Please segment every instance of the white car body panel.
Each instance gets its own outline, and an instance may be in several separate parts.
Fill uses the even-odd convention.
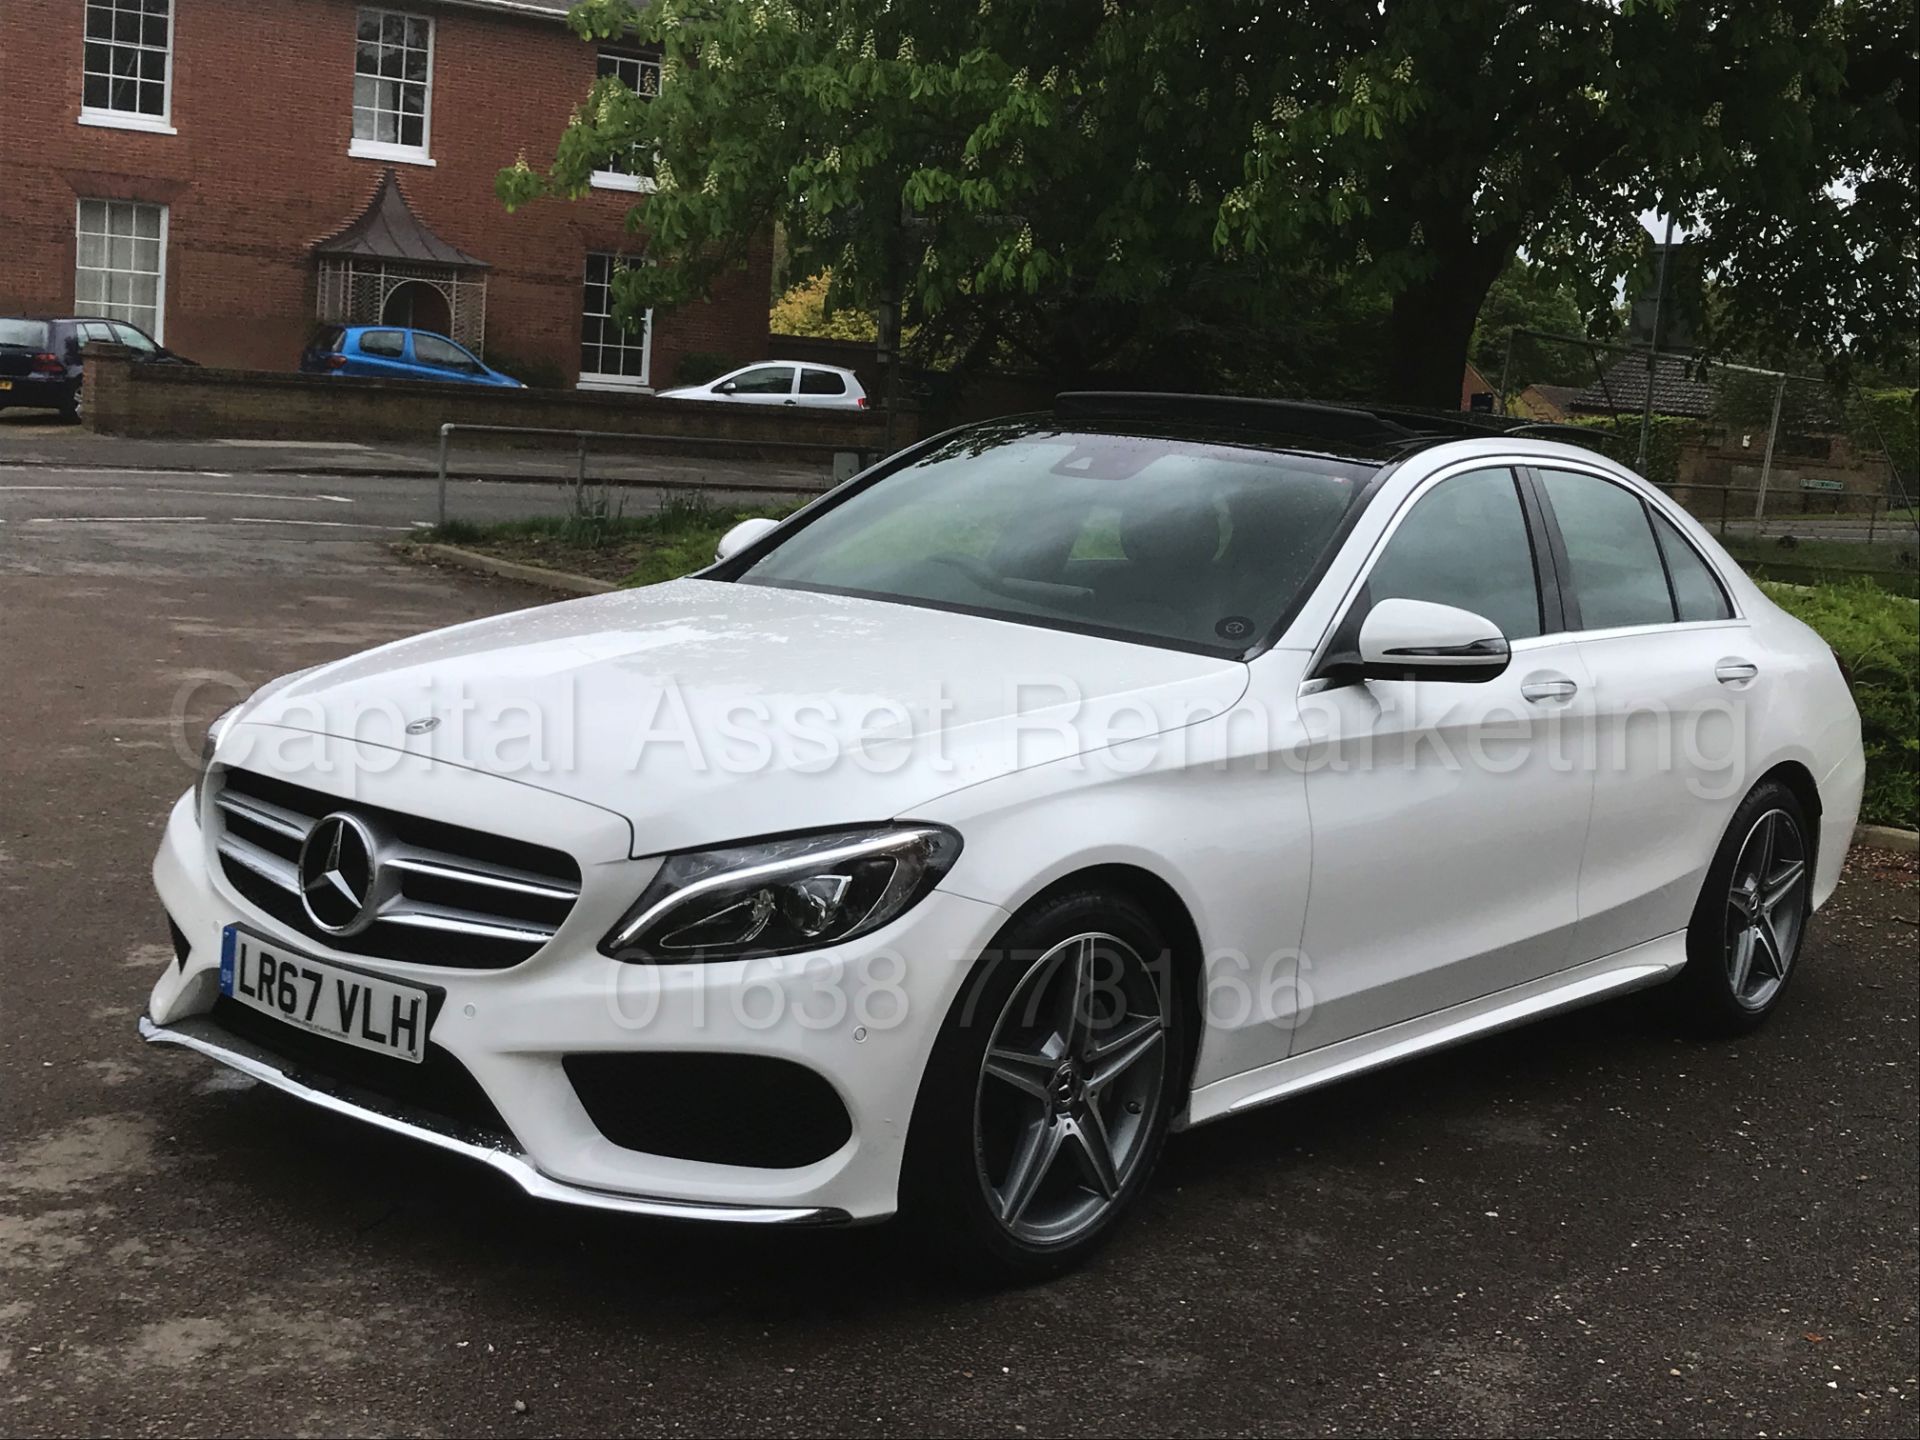
[[[213,856],[214,805],[176,804],[153,868],[159,895],[192,946],[155,984],[148,1011],[156,1036],[209,1048],[181,1031],[213,1003],[222,927],[240,921],[301,951],[446,989],[431,1039],[465,1064],[499,1108],[520,1148],[495,1162],[534,1193],[661,1214],[746,1206],[731,1218],[882,1217],[894,1210],[907,1125],[927,1057],[973,962],[1011,915],[1052,884],[1093,868],[1178,902],[1198,939],[1203,1011],[1187,1118],[1202,1121],[1552,1010],[1664,978],[1684,960],[1683,929],[1731,810],[1758,778],[1784,763],[1812,777],[1821,807],[1814,903],[1837,882],[1864,782],[1858,718],[1825,644],[1771,603],[1684,512],[1610,461],[1546,441],[1458,441],[1411,455],[1387,476],[1274,644],[1245,662],[915,606],[698,578],[538,608],[406,640],[267,686],[222,731],[213,763],[286,774],[329,795],[564,849],[580,862],[581,897],[557,934],[532,960],[491,972],[408,965],[337,951],[277,925],[228,884]],[[1313,668],[1375,554],[1424,486],[1495,459],[1596,470],[1644,494],[1713,561],[1740,613],[1730,622],[1519,640],[1506,675],[1482,685],[1326,684]],[[853,969],[900,958],[905,1018],[887,1027],[803,1024],[814,975],[798,962],[625,966],[595,948],[672,852],[788,832],[899,819],[950,825],[965,840],[959,861],[928,897],[870,937],[795,960]],[[853,1137],[836,1154],[796,1170],[759,1170],[652,1156],[614,1146],[593,1127],[558,1063],[566,1053],[689,1048],[786,1057],[826,1077],[853,1117]],[[1626,728],[1626,769],[1554,768],[1549,755],[1468,773],[1436,762],[1423,734],[1468,748],[1536,709],[1521,688],[1549,674],[1577,685],[1554,722],[1572,742],[1606,751]],[[1648,771],[1638,758],[1674,739],[1671,719],[1638,732],[1631,717],[1654,696],[1732,704],[1744,736],[1730,763]],[[752,1023],[738,1008],[752,992],[782,997],[778,1023]],[[1756,663],[1753,683],[1730,690],[1712,672],[1729,655]],[[1384,747],[1395,762],[1383,768],[1321,763]],[[640,979],[657,986],[645,1025],[628,1008]],[[743,746],[746,769],[720,761]]]

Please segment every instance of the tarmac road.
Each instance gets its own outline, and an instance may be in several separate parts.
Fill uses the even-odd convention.
[[[114,491],[98,476],[14,468],[0,481],[0,1122],[0,1433],[47,1433],[1130,1433],[1577,1432],[1903,1435],[1920,1430],[1916,1310],[1916,894],[1911,866],[1859,864],[1814,929],[1795,995],[1766,1031],[1733,1046],[1676,1039],[1653,996],[1602,1006],[1175,1139],[1142,1216],[1087,1270],[1043,1288],[983,1294],[941,1279],[889,1230],[773,1237],[640,1224],[538,1206],[482,1170],[312,1112],[183,1055],[142,1048],[133,1027],[169,947],[145,874],[164,810],[189,780],[170,715],[202,720],[228,698],[192,677],[213,671],[249,684],[377,641],[546,598],[402,564],[377,543],[418,515],[417,487],[135,475]]]

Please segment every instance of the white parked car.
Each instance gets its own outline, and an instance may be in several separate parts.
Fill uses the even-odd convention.
[[[700,385],[677,388],[660,392],[660,398],[725,402],[738,404],[783,405],[852,409],[867,409],[869,398],[853,370],[803,362],[775,361],[744,367]]]
[[[1167,1134],[1496,1029],[1663,981],[1686,1020],[1728,1033],[1760,1024],[1792,982],[1810,915],[1835,888],[1861,799],[1864,757],[1850,688],[1828,646],[1778,607],[1661,491],[1590,451],[1524,436],[1434,437],[1371,413],[1260,402],[1064,395],[1052,416],[993,422],[924,441],[780,522],[746,521],[697,576],[451,627],[275,681],[214,725],[202,781],[174,807],[153,871],[178,952],[154,987],[142,1030],[328,1108],[488,1163],[533,1195],[614,1211],[750,1223],[857,1223],[915,1210],[958,1252],[1031,1274],[1078,1261],[1142,1192]]]

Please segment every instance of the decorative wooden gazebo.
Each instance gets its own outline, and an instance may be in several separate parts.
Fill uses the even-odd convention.
[[[320,321],[354,325],[387,324],[412,326],[444,333],[479,355],[484,352],[488,264],[440,238],[413,213],[393,169],[387,169],[366,209],[338,232],[313,246],[318,265],[317,314]]]

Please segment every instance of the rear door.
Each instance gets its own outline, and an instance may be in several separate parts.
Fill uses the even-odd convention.
[[[1565,578],[1567,622],[1591,676],[1595,732],[1593,809],[1580,885],[1580,923],[1572,960],[1577,964],[1685,929],[1723,831],[1750,782],[1744,744],[1755,707],[1763,707],[1773,683],[1746,621],[1737,617],[1725,583],[1659,498],[1613,477],[1568,464],[1534,472]]]
[[[1590,680],[1577,642],[1560,632],[1558,596],[1537,505],[1514,465],[1477,462],[1428,482],[1398,515],[1334,632],[1331,651],[1350,649],[1371,606],[1389,598],[1418,599],[1467,609],[1496,623],[1513,649],[1507,672],[1486,683],[1352,681],[1301,694],[1301,719],[1318,741],[1304,770],[1312,830],[1310,897],[1301,948],[1303,1015],[1291,1045],[1296,1054],[1446,1009],[1565,969],[1578,917],[1577,896],[1592,790],[1591,775],[1574,758],[1591,731],[1584,704]]]
[[[365,329],[344,342],[352,347],[346,354],[345,373],[351,376],[404,379],[415,378],[415,368],[408,356],[408,332],[398,328]]]

